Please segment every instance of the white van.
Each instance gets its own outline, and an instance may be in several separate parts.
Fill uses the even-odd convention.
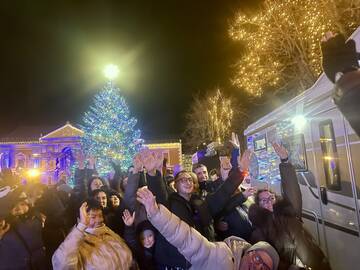
[[[291,162],[295,165],[303,199],[303,220],[305,225],[312,234],[329,258],[332,268],[337,270],[360,269],[360,239],[359,235],[360,213],[360,140],[332,101],[333,85],[323,73],[313,86],[301,94],[249,126],[244,133],[247,140],[247,147],[255,152],[250,171],[252,181],[252,185],[262,187],[267,186],[278,193],[280,193],[279,161],[271,146],[271,142],[275,141],[284,144],[289,151]],[[360,51],[360,27],[354,33],[352,37],[357,42],[357,51]]]

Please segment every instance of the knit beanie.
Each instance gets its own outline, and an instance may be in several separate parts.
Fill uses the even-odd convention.
[[[250,248],[246,250],[246,254],[247,253],[251,251],[260,250],[266,252],[270,257],[272,259],[273,265],[272,269],[275,270],[278,268],[279,260],[279,256],[277,252],[274,247],[273,247],[268,243],[264,241],[260,241],[258,242],[250,247]]]

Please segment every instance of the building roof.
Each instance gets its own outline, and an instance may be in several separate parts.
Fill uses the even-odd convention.
[[[61,137],[67,137],[71,135],[75,136],[79,136],[82,131],[77,128],[69,123],[65,123],[67,124],[61,126],[57,125],[56,126],[52,125],[46,126],[20,126],[16,128],[12,131],[4,136],[0,138],[0,143],[11,143],[9,142],[18,143],[22,143],[39,142],[40,139],[54,138],[54,135]],[[72,130],[73,134],[68,133]]]
[[[72,137],[82,137],[84,134],[84,132],[76,127],[67,122],[65,125],[60,127],[55,130],[52,131],[44,136],[41,137],[40,140],[44,140],[57,138]]]

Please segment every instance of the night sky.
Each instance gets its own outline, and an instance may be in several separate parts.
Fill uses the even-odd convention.
[[[75,124],[80,122],[82,114],[88,107],[94,94],[101,88],[105,81],[101,71],[105,64],[112,63],[119,65],[121,73],[116,81],[127,101],[133,114],[139,120],[139,126],[145,139],[153,139],[180,138],[185,126],[184,116],[190,105],[192,96],[199,92],[205,95],[207,91],[219,86],[225,90],[241,97],[241,92],[231,87],[230,82],[232,71],[231,65],[241,54],[241,45],[229,39],[227,31],[230,21],[239,8],[250,7],[246,1],[83,1],[27,1],[2,1],[0,18],[1,38],[0,46],[1,58],[1,68],[0,135],[6,134],[18,126],[27,125],[62,125],[68,120]]]

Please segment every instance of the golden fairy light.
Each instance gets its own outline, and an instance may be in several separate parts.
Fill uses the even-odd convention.
[[[342,32],[347,36],[357,28],[360,21],[360,0],[323,0],[319,1],[307,0],[264,0],[259,12],[255,15],[250,16],[242,13],[238,14],[230,27],[229,32],[232,39],[241,41],[245,46],[245,52],[239,61],[235,64],[236,74],[232,83],[254,96],[261,96],[266,89],[281,90],[285,89],[297,92],[304,90],[312,85],[322,71],[321,62],[320,40],[326,31]]]
[[[231,131],[231,127],[233,115],[231,99],[224,97],[219,88],[214,95],[208,98],[209,102],[208,117],[210,123],[209,123],[208,127],[209,137],[214,141],[221,143],[223,142],[226,136],[228,136]]]

